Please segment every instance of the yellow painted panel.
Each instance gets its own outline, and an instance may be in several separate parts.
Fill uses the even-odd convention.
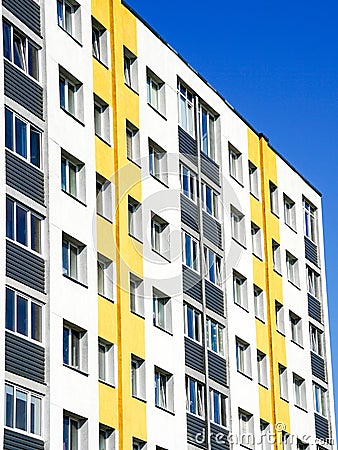
[[[98,332],[99,336],[108,341],[112,343],[117,343],[117,309],[116,304],[103,298],[100,296],[98,296],[98,313],[99,319]]]
[[[112,182],[114,181],[113,177],[114,173],[114,160],[113,149],[105,143],[102,140],[95,136],[95,140],[96,162],[96,171],[107,179]]]
[[[95,18],[97,20],[108,30],[110,29],[110,7],[109,7],[111,0],[91,0],[91,4],[92,14]]]
[[[111,76],[111,72],[104,66],[100,62],[93,58],[93,81],[94,93],[100,97],[103,100],[110,105],[112,105],[112,97]]]
[[[272,414],[271,401],[271,391],[261,386],[258,386],[259,391],[259,395],[260,413],[261,418],[269,423],[273,422]]]
[[[118,394],[117,389],[113,388],[109,386],[99,382],[99,402],[100,406],[99,413],[99,419],[101,423],[116,429],[118,428]]]
[[[102,217],[96,214],[97,226],[97,251],[111,260],[114,261],[116,260],[115,250],[115,246],[114,225]]]

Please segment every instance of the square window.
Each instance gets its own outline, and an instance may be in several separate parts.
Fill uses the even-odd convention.
[[[284,218],[285,222],[288,226],[294,230],[296,230],[296,206],[294,201],[284,194]]]
[[[136,92],[138,91],[138,65],[137,58],[130,50],[125,47],[123,47],[124,67],[124,80],[125,84]]]
[[[195,132],[195,116],[194,105],[195,101],[194,94],[178,80],[178,88],[177,92],[178,98],[179,123],[180,127],[188,133],[193,137]]]
[[[282,399],[288,401],[288,385],[287,372],[287,368],[280,364],[278,364],[279,376],[280,396]]]
[[[216,161],[217,157],[216,144],[216,119],[214,115],[204,106],[201,103],[199,106],[199,117],[200,139],[200,147],[203,154],[204,154],[214,161]]]
[[[64,150],[61,150],[61,189],[68,194],[77,199],[85,203],[85,166],[82,162],[75,158]]]
[[[233,145],[229,143],[229,170],[230,176],[236,180],[241,184],[243,183],[243,179],[242,158],[242,153],[237,150]]]
[[[97,265],[98,285],[98,294],[110,300],[114,300],[115,297],[116,271],[115,263],[106,257],[98,253]]]
[[[59,26],[76,40],[79,42],[81,41],[81,12],[80,5],[74,0],[57,0],[57,20]]]
[[[107,67],[109,66],[109,54],[108,50],[109,46],[109,39],[108,32],[96,19],[92,18],[92,53],[94,58],[95,58]]]
[[[87,332],[81,328],[73,324],[64,321],[63,328],[63,364],[72,368],[83,372],[87,372],[88,365],[87,356]]]
[[[147,67],[147,101],[149,105],[150,105],[161,114],[165,116],[166,111],[165,98],[165,83],[153,72]]]
[[[291,331],[291,341],[301,346],[303,345],[303,340],[302,323],[301,318],[292,312],[290,310],[289,314],[289,318]]]
[[[147,399],[146,398],[145,389],[145,361],[141,358],[131,354],[131,395],[136,398],[143,400]]]
[[[256,318],[262,321],[263,322],[265,322],[265,318],[266,304],[263,290],[257,286],[255,285],[253,286],[254,290],[254,302],[255,314]]]
[[[299,286],[299,274],[298,263],[298,259],[296,258],[287,251],[286,252],[286,259],[287,273],[288,281],[289,281],[296,286]]]
[[[112,183],[101,175],[97,173],[96,176],[96,210],[97,214],[101,216],[110,221],[113,221],[113,195],[114,195]]]
[[[180,164],[180,171],[181,191],[183,195],[184,195],[194,202],[196,202],[197,198],[197,178],[196,174],[183,164]]]
[[[173,380],[173,375],[155,366],[154,373],[155,395],[155,406],[168,411],[173,412],[174,410],[174,403]]]
[[[114,353],[114,348],[113,344],[99,337],[98,344],[98,368],[99,380],[107,383],[114,386],[115,375],[114,366],[115,366],[114,361],[115,356]]]
[[[295,405],[301,407],[299,408],[305,409],[307,408],[306,393],[306,384],[304,379],[295,374],[293,374],[294,398],[295,404]]]
[[[204,384],[186,375],[186,408],[189,413],[197,416],[203,418],[205,417],[205,400],[204,391],[205,389]]]
[[[167,184],[168,180],[167,156],[167,152],[157,145],[156,143],[149,139],[149,173],[154,177],[161,181],[162,183]]]
[[[202,342],[202,329],[201,316],[201,312],[185,302],[184,307],[184,334],[190,338],[200,343]]]
[[[227,406],[228,398],[223,394],[219,392],[214,389],[210,389],[210,418],[211,422],[221,426],[226,427],[227,425]]]
[[[140,165],[140,141],[139,130],[132,124],[128,121],[126,121],[126,148],[127,158],[131,161],[132,161],[138,165]]]
[[[279,206],[278,193],[278,189],[276,185],[270,181],[269,183],[270,195],[270,206],[271,212],[277,216],[278,218],[279,214]]]
[[[157,327],[170,333],[172,332],[172,318],[171,303],[171,299],[163,293],[158,290],[154,288],[153,291],[153,325]]]
[[[251,229],[252,247],[252,251],[255,256],[262,260],[263,258],[262,237],[262,230],[257,225],[252,222],[251,223]]]
[[[199,272],[199,245],[198,241],[187,233],[182,230],[182,254],[183,264],[197,272]]]
[[[255,197],[258,199],[260,198],[260,192],[259,175],[259,171],[257,167],[251,162],[249,160],[249,175],[250,193]]]
[[[248,309],[247,288],[247,282],[246,278],[242,276],[242,275],[235,271],[233,271],[233,290],[234,302],[238,305],[247,310]]]
[[[258,379],[258,383],[267,388],[269,385],[269,370],[268,359],[267,355],[262,352],[258,350],[257,351],[257,363]]]
[[[242,245],[245,246],[246,242],[245,229],[245,218],[243,214],[234,207],[231,204],[231,224],[232,238]]]
[[[87,251],[86,246],[75,239],[64,233],[63,232],[62,241],[62,263],[63,275],[68,277],[85,285],[87,281]]]
[[[160,217],[153,213],[152,212],[151,227],[151,240],[152,250],[169,260],[170,258],[170,230],[169,223]]]
[[[276,327],[277,331],[284,335],[285,335],[285,331],[284,312],[284,308],[282,304],[277,301],[275,301],[275,305],[276,323]]]
[[[251,367],[251,354],[250,345],[247,343],[238,338],[236,338],[236,357],[237,371],[247,376],[251,377],[252,370]]]
[[[143,281],[134,274],[130,273],[129,277],[130,289],[130,311],[144,318],[144,294]]]
[[[74,77],[68,72],[64,68],[59,67],[59,86],[60,104],[60,108],[66,112],[80,121],[83,122],[84,115],[83,100],[83,87],[81,82]]]
[[[129,235],[135,238],[140,241],[142,241],[142,207],[140,203],[132,197],[128,196],[128,231]]]
[[[95,134],[108,144],[110,144],[111,140],[110,119],[110,114],[109,105],[101,99],[98,96],[94,95],[94,118]]]

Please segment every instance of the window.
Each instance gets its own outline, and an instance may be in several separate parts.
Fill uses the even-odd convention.
[[[133,397],[143,400],[145,400],[145,361],[142,359],[134,355],[131,355],[131,393]]]
[[[260,259],[263,259],[262,238],[262,231],[257,225],[252,222],[251,223],[251,227],[252,247],[252,251],[254,255]]]
[[[167,184],[168,180],[167,156],[167,152],[157,145],[153,141],[149,140],[149,173],[156,178],[162,182],[162,183]]]
[[[58,24],[61,28],[78,41],[82,40],[81,39],[81,26],[80,5],[73,0],[57,0],[57,14]]]
[[[187,197],[194,202],[196,202],[197,196],[197,178],[195,173],[193,172],[188,168],[182,164],[181,163],[180,168],[181,191],[186,197]]]
[[[108,33],[106,29],[96,20],[92,17],[92,51],[93,57],[108,67],[109,63],[108,49],[109,45],[108,43],[109,39]]]
[[[265,322],[265,300],[264,293],[262,289],[255,285],[254,286],[254,302],[255,314],[256,318],[262,321],[263,322]]]
[[[29,39],[20,31],[7,22],[3,20],[3,54],[5,58],[13,63],[27,74],[39,81],[39,47]]]
[[[284,431],[282,431],[282,450],[292,450],[292,445],[291,447],[292,441],[292,436]]]
[[[179,108],[178,106],[179,112],[179,124],[181,128],[194,137],[194,120],[195,122],[194,113],[194,95],[180,82],[178,82],[178,100]]]
[[[152,250],[158,253],[168,259],[169,259],[170,255],[170,244],[169,223],[164,220],[160,217],[153,213],[152,212],[151,227],[151,240]]]
[[[205,274],[205,278],[209,281],[221,287],[222,281],[222,277],[221,275],[222,271],[221,264],[222,260],[221,257],[208,248],[204,246],[204,252]]]
[[[317,239],[317,208],[314,207],[309,201],[304,198],[303,199],[303,204],[304,226],[304,230],[305,236],[311,240],[312,242],[316,243]]]
[[[63,233],[62,246],[62,259],[63,275],[66,276],[83,284],[87,282],[86,255],[86,248],[83,244],[71,237]]]
[[[245,309],[248,309],[247,288],[247,282],[246,278],[241,275],[237,272],[233,270],[233,290],[234,302],[238,305]]]
[[[279,216],[279,210],[278,193],[278,189],[276,185],[270,181],[269,183],[270,195],[270,206],[271,212],[277,216]]]
[[[141,241],[142,241],[142,208],[140,203],[132,197],[128,196],[128,231],[129,235]]]
[[[39,253],[42,253],[41,238],[41,232],[42,218],[35,213],[31,211],[26,207],[9,198],[6,198],[6,237],[15,241]]]
[[[184,306],[184,334],[190,338],[200,343],[201,343],[202,339],[202,331],[201,316],[201,312],[189,305],[185,303]]]
[[[202,206],[203,210],[204,210],[212,216],[217,219],[219,218],[219,206],[218,208],[219,200],[219,193],[215,192],[212,188],[207,185],[206,183],[202,182],[201,187]]]
[[[250,377],[251,375],[251,356],[250,345],[247,343],[238,338],[236,338],[236,357],[237,371],[241,373]]]
[[[207,318],[206,325],[207,347],[213,351],[221,355],[224,355],[224,327],[220,324],[209,318]]]
[[[97,265],[98,287],[98,294],[110,300],[113,300],[115,296],[115,264],[111,260],[100,254],[98,254]]]
[[[283,399],[287,401],[288,399],[288,388],[287,371],[286,367],[278,363],[279,377],[280,397]]]
[[[303,409],[306,409],[307,405],[306,398],[306,387],[305,380],[294,373],[293,376],[294,396],[295,405],[298,406]]]
[[[83,102],[82,83],[62,68],[60,66],[59,73],[59,84],[60,106],[61,108],[72,116],[82,121],[84,116],[83,109]]]
[[[258,199],[260,198],[260,192],[259,177],[259,173],[258,169],[254,164],[249,161],[249,175],[250,193]]]
[[[309,446],[309,444],[307,444],[299,440],[297,440],[297,450],[308,450]]]
[[[9,288],[6,288],[6,306],[5,325],[6,329],[27,337],[36,341],[42,342],[42,306],[37,302]]]
[[[200,136],[200,147],[203,154],[204,154],[213,160],[216,160],[216,120],[213,114],[210,113],[204,106],[200,104],[199,109],[199,114]]]
[[[96,213],[110,221],[114,220],[113,219],[113,187],[110,181],[105,178],[97,173],[96,176]]]
[[[132,443],[132,450],[140,450],[145,449],[146,443],[146,442],[140,440],[135,438],[133,438]]]
[[[284,313],[284,308],[282,304],[277,301],[275,301],[275,305],[276,323],[276,327],[277,331],[284,335],[285,333]]]
[[[61,189],[73,197],[78,199],[83,202],[85,201],[85,167],[83,163],[72,156],[63,150],[62,149],[61,156]]]
[[[268,360],[267,355],[262,352],[258,350],[257,351],[257,365],[258,379],[258,383],[265,387],[269,387],[269,377],[268,372],[269,374]]]
[[[210,419],[212,422],[225,427],[227,426],[227,397],[223,394],[213,389],[210,389]]]
[[[243,214],[234,207],[231,204],[231,224],[232,238],[242,245],[245,246],[246,241],[245,236],[245,219]]]
[[[243,180],[242,159],[242,154],[233,146],[229,143],[229,170],[230,176],[237,180],[238,182],[242,184]]]
[[[67,366],[87,373],[87,335],[86,331],[72,324],[64,322],[63,329],[63,364]]]
[[[98,96],[94,95],[94,120],[95,134],[99,137],[104,141],[109,144],[111,140],[110,123],[110,116],[109,105],[101,99]]]
[[[87,440],[87,436],[84,435],[84,425],[86,421],[85,419],[78,416],[64,411],[63,418],[63,450],[79,450]]]
[[[147,101],[149,105],[150,105],[161,114],[165,116],[166,109],[165,100],[165,85],[163,81],[148,68],[147,69]]]
[[[323,356],[323,332],[318,329],[314,325],[310,324],[310,345],[311,351],[315,353],[320,356]]]
[[[199,244],[195,239],[185,232],[182,232],[182,241],[183,249],[182,253],[183,263],[187,266],[196,271],[199,271]]]
[[[296,206],[294,201],[284,194],[284,217],[285,223],[293,229],[295,230],[296,228]]]
[[[291,341],[301,346],[303,345],[303,341],[302,324],[301,318],[299,317],[295,314],[290,311],[289,313],[289,317],[291,332]]]
[[[196,415],[200,417],[205,417],[205,406],[204,389],[204,385],[200,382],[186,375],[186,408],[189,413]]]
[[[132,89],[137,92],[138,90],[138,68],[137,57],[129,50],[125,47],[123,48],[124,64],[124,81],[126,85]]]
[[[143,285],[143,281],[134,274],[130,273],[129,277],[130,289],[130,311],[144,318],[144,298]]]
[[[127,158],[137,164],[139,164],[140,158],[140,149],[139,130],[133,125],[128,121],[126,121],[126,144]]]
[[[99,450],[114,450],[115,448],[115,438],[114,429],[102,424],[99,424]]]
[[[41,137],[42,139],[41,131],[7,108],[5,108],[5,144],[6,148],[13,151],[28,161],[35,166],[39,168],[41,167]]]
[[[320,298],[320,275],[308,266],[306,266],[307,278],[307,287],[308,293],[318,299]]]
[[[99,338],[98,343],[98,368],[99,380],[107,383],[114,386],[114,345],[105,340]]]
[[[247,412],[240,409],[239,410],[239,417],[238,415],[239,421],[239,432],[240,444],[245,447],[252,448],[254,447],[254,430],[253,415]]]
[[[153,289],[153,322],[154,326],[166,331],[171,332],[172,330],[172,320],[171,303],[171,299],[167,296],[161,292],[156,289]]]
[[[41,436],[42,399],[42,398],[28,391],[23,388],[5,383],[5,427],[11,428],[35,435]]]
[[[288,281],[297,286],[299,286],[299,276],[298,263],[298,259],[296,258],[287,251],[286,252],[286,259],[287,273]]]
[[[272,444],[270,436],[271,436],[270,426],[269,423],[265,422],[264,420],[260,420],[261,441],[260,444],[260,450],[267,450],[271,449],[271,444]]]
[[[273,269],[279,274],[281,274],[281,253],[280,246],[276,241],[272,240],[272,249],[273,265]]]
[[[172,412],[174,409],[174,404],[173,381],[173,375],[159,368],[155,367],[154,371],[155,393],[155,405],[158,407]]]
[[[313,383],[314,404],[314,409],[316,413],[321,415],[325,417],[327,417],[327,391],[323,388],[317,384]]]

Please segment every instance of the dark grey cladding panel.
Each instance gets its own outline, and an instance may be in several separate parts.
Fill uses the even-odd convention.
[[[209,378],[217,382],[222,385],[227,386],[227,373],[226,360],[220,356],[211,351],[208,351],[208,372]]]
[[[202,288],[201,279],[200,275],[187,267],[183,265],[182,267],[183,275],[183,292],[196,300],[200,302],[202,302]]]
[[[32,0],[3,0],[2,5],[11,12],[34,32],[40,36],[41,33],[40,7],[36,1]]]
[[[196,416],[191,414],[187,414],[187,438],[188,442],[198,447],[203,448],[207,448],[207,437],[206,422],[202,419]]]
[[[6,276],[7,276],[28,286],[40,292],[45,292],[45,261],[39,256],[34,254],[11,241],[6,241]]]
[[[211,159],[203,153],[201,151],[201,169],[202,173],[208,177],[211,180],[217,184],[220,185],[220,170],[218,164],[216,163]]]
[[[204,348],[199,344],[188,338],[185,338],[185,365],[202,373],[206,372],[205,371],[204,367]]]
[[[43,441],[24,434],[19,433],[5,428],[4,433],[4,450],[44,450],[44,443]]]
[[[40,383],[44,383],[45,379],[45,350],[40,346],[25,339],[23,339],[6,331],[5,342],[5,370]]]
[[[178,127],[179,148],[179,152],[189,159],[192,162],[196,165],[197,165],[197,149],[196,140],[180,127]]]
[[[319,300],[312,296],[313,295],[308,294],[308,312],[309,316],[321,323],[322,321],[322,315],[321,304]]]
[[[4,60],[4,87],[5,95],[9,97],[16,102],[41,119],[43,119],[43,91],[42,87],[18,69],[12,64],[6,60]]]
[[[305,236],[304,238],[305,246],[305,257],[314,264],[318,266],[319,265],[318,258],[318,249],[316,244],[315,244],[309,239]]]
[[[199,231],[199,213],[197,205],[188,199],[185,195],[181,194],[181,218],[182,222],[190,227],[196,231]]]
[[[203,210],[203,234],[208,240],[221,249],[223,248],[222,241],[222,229],[221,224],[207,213]]]
[[[213,450],[229,450],[230,446],[229,444],[228,437],[229,431],[222,427],[213,423],[210,423],[210,449]]]
[[[329,424],[328,420],[324,417],[317,414],[315,414],[315,422],[316,438],[326,440],[324,439],[329,439],[330,435]]]
[[[318,355],[312,352],[311,353],[311,360],[312,374],[317,377],[323,381],[326,381],[326,372],[324,359]]]
[[[205,287],[206,305],[209,309],[217,313],[222,316],[224,316],[224,295],[222,290],[214,284],[210,282],[207,280],[205,280]]]
[[[43,205],[44,203],[44,177],[43,173],[33,166],[15,155],[12,151],[6,151],[6,184],[34,200],[35,201]]]

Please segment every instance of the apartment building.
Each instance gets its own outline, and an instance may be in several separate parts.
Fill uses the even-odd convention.
[[[96,450],[271,449],[296,450],[335,449],[335,424],[320,193],[295,170],[249,123],[126,4],[118,0],[2,0],[3,60],[0,71],[3,112],[0,136],[3,150],[0,154],[1,201],[7,212],[0,216],[0,250],[4,263],[0,268],[4,312],[0,315],[3,397],[4,415],[0,415],[2,447],[8,450]]]

